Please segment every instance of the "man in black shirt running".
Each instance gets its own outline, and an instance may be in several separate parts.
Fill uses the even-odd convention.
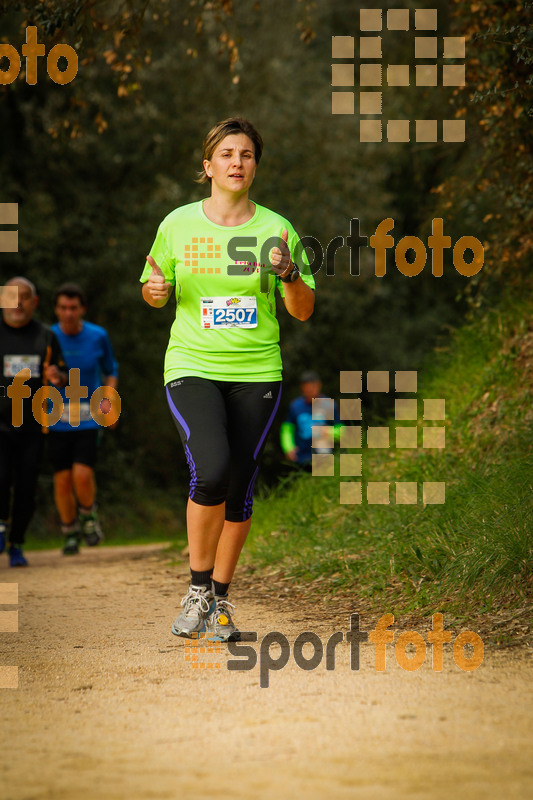
[[[37,390],[47,383],[63,387],[67,382],[66,366],[57,338],[50,328],[32,318],[39,301],[35,287],[27,278],[15,277],[5,285],[18,287],[18,305],[14,308],[2,308],[3,318],[0,322],[0,447],[0,553],[5,549],[7,539],[10,566],[26,566],[27,562],[22,549],[26,530],[35,511],[35,499],[43,442],[42,425],[35,419],[32,407],[32,397]],[[29,371],[29,377],[24,383],[30,390],[29,396],[15,399],[9,385],[14,382],[14,377],[23,369]]]

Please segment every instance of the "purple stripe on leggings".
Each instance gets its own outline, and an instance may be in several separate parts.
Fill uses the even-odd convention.
[[[190,486],[189,497],[194,498],[194,494],[198,481],[195,463],[191,452],[187,444],[185,442],[184,447],[186,459],[190,472]],[[167,400],[172,414],[177,420],[183,429],[186,435],[186,441],[188,442],[190,435],[190,429],[181,414],[180,414],[173,401],[167,385],[166,390]]]
[[[255,482],[259,470],[259,466],[257,466],[248,487],[243,507],[243,521],[246,521],[250,517],[252,513],[253,499],[253,494]]]
[[[197,484],[197,475],[194,461],[190,450],[188,446],[189,445],[185,445],[185,451],[187,463],[189,467],[190,471],[190,486],[189,497],[194,500],[194,495]]]
[[[245,521],[251,516],[253,503],[253,493],[255,481],[260,467],[257,467],[248,486],[245,498],[243,513],[243,521]],[[277,412],[280,403],[282,386],[280,385],[278,395],[275,405],[254,453],[254,460],[256,460]]]
[[[177,409],[173,401],[167,385],[166,389],[167,399],[172,414],[178,421],[183,428],[186,434],[187,442],[190,437],[190,430],[186,422]]]
[[[256,460],[259,452],[271,426],[273,422],[278,409],[281,397],[281,384],[280,384],[278,396],[275,406],[262,435],[254,453],[254,460]]]

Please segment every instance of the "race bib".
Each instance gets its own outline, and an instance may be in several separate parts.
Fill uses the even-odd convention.
[[[4,355],[4,369],[3,373],[5,377],[14,377],[21,369],[29,368],[31,372],[31,378],[40,376],[40,355]]]
[[[245,296],[236,296],[232,297],[201,297],[201,327],[205,329],[235,328],[252,328],[257,327],[257,301],[255,297]]]
[[[90,403],[80,401],[79,405],[80,407],[80,423],[88,420],[92,418],[90,412]],[[69,410],[70,402],[65,402],[63,412],[60,421],[64,423],[70,423],[69,414]]]

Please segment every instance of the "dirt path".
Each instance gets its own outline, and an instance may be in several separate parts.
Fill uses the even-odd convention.
[[[30,553],[31,569],[17,570],[0,569],[0,583],[19,582],[19,633],[0,633],[0,665],[19,665],[19,689],[0,689],[2,744],[0,748],[0,799],[5,800],[146,800],[220,798],[369,798],[448,798],[456,796],[517,799],[533,797],[532,735],[532,660],[526,651],[485,652],[484,662],[475,672],[463,672],[454,665],[450,645],[445,648],[443,673],[432,672],[430,654],[418,672],[399,669],[389,644],[386,672],[374,670],[374,645],[362,645],[360,671],[351,671],[348,643],[338,644],[335,671],[326,671],[324,661],[313,672],[300,670],[291,658],[284,670],[271,673],[269,688],[259,687],[259,665],[250,671],[228,671],[226,661],[234,658],[223,646],[221,654],[197,654],[202,663],[220,663],[219,667],[193,668],[185,658],[187,642],[172,635],[169,629],[186,582],[186,568],[171,568],[157,546],[86,550],[69,560],[53,552]],[[341,627],[307,607],[298,616],[271,602],[254,603],[252,591],[236,581],[234,599],[238,601],[236,618],[241,627],[258,631],[259,644],[268,631],[282,631],[292,642],[300,632],[313,628],[325,644],[333,630],[348,631],[349,615]],[[374,627],[361,619],[362,630]]]

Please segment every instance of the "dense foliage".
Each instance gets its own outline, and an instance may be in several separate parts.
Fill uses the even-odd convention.
[[[313,235],[325,246],[336,235],[348,236],[351,217],[361,219],[361,234],[370,236],[381,219],[393,217],[395,241],[408,233],[427,241],[433,217],[441,216],[453,243],[462,235],[474,235],[486,245],[485,267],[473,280],[457,275],[448,256],[443,278],[433,278],[428,264],[420,277],[409,279],[397,273],[391,252],[386,278],[373,277],[373,251],[361,249],[362,276],[350,275],[347,247],[338,250],[334,276],[317,273],[317,309],[312,322],[301,325],[280,312],[288,401],[302,368],[315,367],[323,374],[326,392],[337,395],[339,369],[418,368],[447,326],[459,324],[471,304],[495,297],[506,282],[523,282],[531,266],[531,58],[532,48],[531,3],[431,2],[439,11],[439,34],[467,37],[467,86],[463,89],[384,90],[384,103],[392,117],[427,118],[466,117],[466,143],[360,144],[357,117],[331,115],[331,35],[358,35],[357,16],[360,5],[382,7],[383,3],[283,1],[177,0],[46,0],[0,3],[1,38],[21,51],[26,25],[36,25],[47,50],[59,41],[69,43],[79,52],[79,75],[62,87],[50,81],[41,58],[37,85],[26,84],[23,71],[13,83],[0,87],[2,202],[19,202],[20,254],[0,254],[1,279],[23,273],[35,281],[41,294],[41,317],[52,321],[51,294],[57,284],[69,278],[84,284],[90,299],[89,318],[109,328],[121,365],[122,422],[108,447],[109,458],[102,468],[113,491],[135,492],[147,485],[173,486],[178,468],[170,467],[180,456],[163,398],[161,368],[172,309],[156,312],[141,303],[138,278],[159,221],[175,206],[204,196],[205,190],[194,183],[204,134],[217,119],[236,113],[252,118],[267,142],[253,197],[289,217],[301,234]],[[413,63],[411,39],[383,34],[392,63]],[[266,474],[276,472],[279,457],[274,440],[270,445]],[[388,5],[415,8],[418,4],[401,2]]]

